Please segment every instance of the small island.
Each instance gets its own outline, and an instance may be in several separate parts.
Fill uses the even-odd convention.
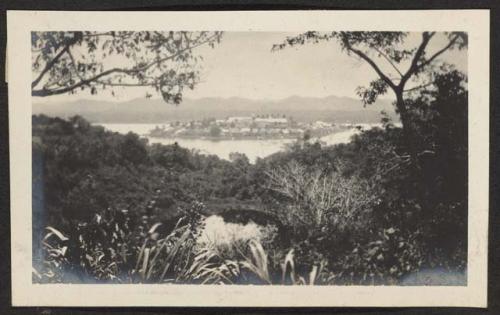
[[[323,121],[305,122],[299,122],[292,118],[284,115],[253,115],[251,116],[235,116],[222,119],[209,118],[201,120],[195,120],[184,122],[176,121],[158,125],[147,134],[147,136],[157,138],[195,139],[218,140],[238,140],[242,139],[255,140],[294,139],[306,137],[318,138],[349,129],[353,127],[351,124],[337,124]]]

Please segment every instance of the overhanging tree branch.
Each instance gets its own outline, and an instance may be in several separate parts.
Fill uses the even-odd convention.
[[[216,33],[193,45],[188,42],[186,43],[186,47],[177,51],[173,54],[160,59],[156,59],[146,64],[129,69],[117,68],[116,67],[102,72],[89,78],[84,78],[78,71],[75,60],[70,53],[70,57],[76,76],[80,79],[77,83],[57,89],[49,89],[45,86],[40,89],[33,89],[33,88],[37,86],[44,76],[57,62],[65,52],[69,52],[70,44],[66,45],[64,49],[50,62],[46,66],[42,72],[32,84],[32,92],[32,96],[42,97],[67,93],[83,86],[89,86],[93,83],[112,86],[148,86],[145,82],[134,83],[108,82],[107,83],[99,81],[104,77],[116,74],[123,74],[131,76],[137,75],[146,71],[156,65],[158,66],[167,61],[175,58],[185,53],[189,52],[193,49],[205,44],[211,42],[220,35]],[[201,35],[196,40],[201,39]]]
[[[396,87],[396,86],[389,77],[383,73],[376,63],[362,51],[351,46],[347,39],[344,41],[346,49],[353,52],[368,63],[375,71],[379,76],[385,82],[393,89],[397,88]]]
[[[430,40],[434,35],[434,33],[432,33],[426,32],[422,33],[422,41],[417,49],[417,50],[411,62],[411,64],[409,68],[405,74],[403,76],[399,85],[399,88],[402,90],[407,81],[411,78],[411,76],[415,74],[418,69],[418,62],[425,52],[425,50]]]
[[[73,85],[64,88],[51,90],[48,89],[32,90],[32,96],[36,96],[43,97],[47,96],[63,94],[69,92],[82,86],[89,85],[93,82],[105,76],[116,73],[126,73],[131,70],[127,70],[116,68],[114,68],[103,72],[91,78],[83,80]]]
[[[63,54],[69,51],[70,45],[71,44],[67,44],[50,62],[48,62],[44,68],[35,80],[32,82],[31,87],[32,89],[38,85],[38,84],[43,78],[48,71],[56,64]]]
[[[401,77],[403,77],[403,75],[399,69],[397,67],[390,59],[386,54],[379,49],[377,48],[374,49],[392,66]]]
[[[430,58],[418,65],[417,66],[418,69],[420,69],[431,63],[433,61],[439,56],[449,49],[456,43],[459,38],[459,37],[457,34],[447,45],[438,51],[430,57]]]

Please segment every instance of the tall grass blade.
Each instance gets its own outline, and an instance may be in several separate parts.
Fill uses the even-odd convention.
[[[169,269],[171,264],[177,253],[182,244],[186,241],[191,232],[188,228],[182,235],[177,241],[172,249],[169,253],[167,257],[165,266],[159,280],[162,282]]]
[[[146,278],[146,271],[148,263],[149,258],[150,250],[149,248],[146,248],[144,252],[144,257],[142,266],[141,271],[141,276],[142,280],[145,280]]]
[[[46,235],[44,239],[46,239],[52,235],[56,235],[61,241],[65,241],[69,240],[69,238],[65,236],[58,230],[50,226],[49,226],[45,228],[50,231],[50,233]]]

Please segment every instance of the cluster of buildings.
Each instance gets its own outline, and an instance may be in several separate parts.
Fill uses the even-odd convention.
[[[157,127],[149,132],[149,136],[154,137],[177,138],[199,138],[246,139],[244,138],[257,139],[294,138],[302,137],[307,131],[311,136],[320,137],[335,132],[339,127],[332,123],[318,121],[310,123],[303,123],[295,121],[292,117],[271,115],[253,116],[238,116],[228,117],[224,119],[206,119],[197,121],[181,122],[170,122]]]

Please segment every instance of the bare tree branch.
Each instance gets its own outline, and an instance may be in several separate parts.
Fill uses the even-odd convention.
[[[412,88],[403,90],[404,93],[410,92],[420,89],[433,85],[433,82],[429,82],[418,86],[416,86]]]

